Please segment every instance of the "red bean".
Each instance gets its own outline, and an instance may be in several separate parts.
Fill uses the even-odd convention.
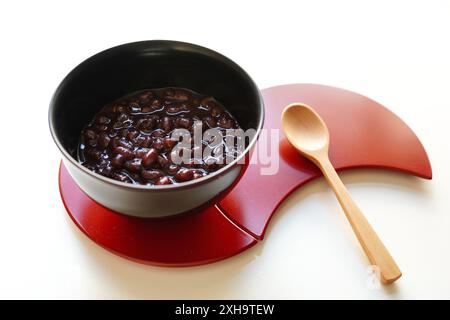
[[[172,181],[166,176],[162,177],[154,184],[157,185],[167,185],[172,184]]]
[[[124,105],[117,105],[115,106],[114,107],[114,112],[117,113],[123,113],[126,109]]]
[[[113,172],[113,167],[110,165],[108,165],[102,168],[100,168],[99,172],[101,175],[109,177]]]
[[[175,175],[180,169],[180,166],[179,166],[175,164],[170,164],[172,165],[169,165],[167,169],[166,168],[167,173],[171,175]]]
[[[117,154],[115,155],[114,155],[111,161],[111,165],[116,169],[121,169],[125,161],[125,159],[121,154]]]
[[[146,146],[147,137],[141,136],[137,136],[139,137],[134,138],[132,142],[134,142],[132,143],[138,147],[146,147],[147,145]]]
[[[133,147],[131,142],[123,138],[122,138],[118,140],[118,145],[125,148],[131,149]]]
[[[138,100],[143,100],[152,98],[153,97],[153,93],[150,91],[145,91],[141,93],[140,93],[138,98],[140,99]]]
[[[194,171],[193,178],[193,179],[197,179],[203,177],[203,174],[201,172],[197,171],[195,173]]]
[[[113,137],[110,142],[109,146],[112,150],[120,145],[119,143],[120,139],[119,137]]]
[[[164,140],[164,146],[166,150],[171,150],[178,142],[175,140],[170,139],[172,138],[167,138],[165,139]]]
[[[153,142],[152,147],[159,151],[163,149],[164,145],[164,144],[161,138],[156,138]]]
[[[191,127],[193,123],[192,119],[188,118],[179,118],[178,125],[183,128],[187,129]]]
[[[170,117],[164,117],[161,119],[160,128],[167,132],[171,131],[172,127],[172,121]]]
[[[146,148],[140,148],[135,151],[136,158],[137,157],[142,159],[147,153],[148,153],[150,149]]]
[[[196,163],[195,159],[189,159],[187,163],[185,163],[185,166],[189,168],[191,168],[195,167],[197,163]]]
[[[122,122],[122,123],[128,120],[129,120],[129,116],[125,113],[121,113],[117,118],[117,121]]]
[[[101,133],[98,138],[98,147],[103,150],[107,148],[111,140],[111,138],[105,133]]]
[[[113,129],[120,129],[124,127],[124,124],[122,122],[118,121],[116,121],[113,125]]]
[[[109,129],[107,125],[96,125],[95,128],[97,131],[107,131]]]
[[[211,109],[211,114],[213,117],[217,117],[221,115],[222,114],[222,110],[218,107],[216,106]]]
[[[94,148],[87,148],[84,153],[87,159],[91,161],[96,161],[94,162],[100,161],[101,157],[101,152],[98,150]]]
[[[217,165],[215,160],[211,158],[210,158],[206,160],[205,159],[203,166],[202,164],[202,168],[210,172],[215,170],[217,169]]]
[[[96,123],[101,125],[105,125],[110,123],[111,121],[111,119],[103,115],[99,116],[96,120]]]
[[[129,131],[126,137],[128,140],[132,140],[136,138],[139,134],[139,132],[137,130],[133,129]]]
[[[142,113],[148,113],[154,110],[153,109],[151,106],[147,105],[146,105],[142,107],[141,110]]]
[[[162,105],[161,100],[157,99],[154,99],[151,103],[151,105],[154,111],[155,110],[161,108]]]
[[[154,119],[150,118],[144,118],[137,121],[137,128],[142,131],[145,132],[149,132],[154,128],[155,124],[155,123]]]
[[[139,173],[140,172],[142,167],[141,162],[142,164],[142,159],[136,158],[135,159],[125,162],[124,167],[131,172],[135,173]]]
[[[139,103],[135,102],[132,102],[128,105],[131,110],[131,112],[135,112],[133,113],[139,112],[141,111],[141,107],[140,107]]]
[[[234,127],[235,125],[233,120],[225,116],[224,116],[219,119],[218,124],[219,126],[226,129],[230,129]]]
[[[122,173],[113,173],[111,177],[116,180],[123,182],[130,182],[130,181],[129,177]]]
[[[212,107],[217,106],[217,104],[214,99],[215,98],[209,97],[205,97],[207,98],[203,98],[200,103],[202,109],[206,110],[208,111],[212,109]]]
[[[96,147],[97,145],[97,139],[93,139],[95,140],[89,140],[85,142],[86,145],[92,147]]]
[[[206,116],[208,117],[203,118],[203,126],[207,128],[213,128],[217,126],[217,124],[215,120],[210,116]]]
[[[176,114],[180,112],[181,110],[182,109],[178,106],[176,105],[172,105],[168,107],[167,108],[167,113],[170,114]]]
[[[141,175],[144,179],[148,180],[152,180],[153,181],[158,179],[162,177],[163,175],[163,174],[160,170],[156,170],[152,169],[153,170],[143,170],[141,171]]]
[[[115,148],[114,147],[113,154],[118,154],[122,155],[125,159],[131,159],[135,157],[134,153],[131,149],[120,146],[119,146]]]
[[[158,157],[158,152],[153,148],[152,148],[143,156],[142,161],[142,165],[146,168],[150,167],[153,164],[157,161]]]
[[[189,95],[186,91],[178,90],[174,90],[170,89],[165,92],[165,97],[168,99],[178,101],[186,101],[189,99]]]
[[[189,169],[182,168],[176,173],[175,178],[177,181],[181,182],[188,181],[193,179],[194,171]]]
[[[85,140],[93,140],[97,138],[97,133],[96,135],[95,131],[89,129],[84,132],[84,136]]]
[[[159,155],[158,157],[158,161],[159,165],[163,168],[167,166],[170,162],[165,155]]]
[[[153,131],[151,135],[153,137],[151,138],[161,137],[165,136],[165,132],[162,130],[158,129],[154,131]]]
[[[122,138],[126,138],[129,132],[129,129],[125,128],[121,130],[120,131],[120,135]]]

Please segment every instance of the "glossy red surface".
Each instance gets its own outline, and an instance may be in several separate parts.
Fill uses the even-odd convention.
[[[76,184],[62,164],[60,170],[60,189],[64,205],[72,219],[83,232],[99,245],[117,254],[138,262],[164,266],[187,266],[203,264],[223,259],[236,254],[257,243],[253,238],[240,230],[233,224],[214,206],[210,207],[199,212],[186,214],[170,218],[160,219],[148,219],[126,216],[112,211],[91,200]]]
[[[280,140],[275,150],[280,152],[279,171],[276,176],[260,176],[260,165],[249,165],[246,172],[230,193],[218,203],[221,210],[214,206],[191,213],[164,219],[149,219],[135,218],[113,212],[96,203],[82,192],[61,164],[59,179],[60,191],[65,207],[73,220],[84,233],[99,245],[119,255],[139,262],[164,266],[188,266],[208,263],[230,257],[256,244],[255,238],[262,239],[268,223],[279,204],[294,190],[320,175],[316,168],[293,149],[280,132]],[[432,175],[429,161],[421,143],[407,125],[391,112],[376,102],[358,94],[332,87],[308,84],[295,84],[275,87],[263,90],[266,111],[265,128],[279,129],[281,111],[289,103],[302,102],[313,106],[327,123],[330,133],[330,159],[338,170],[362,167],[392,169],[429,179]]]

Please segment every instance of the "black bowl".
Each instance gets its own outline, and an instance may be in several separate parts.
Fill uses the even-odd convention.
[[[238,165],[239,158],[221,169],[202,178],[188,182],[166,186],[139,186],[116,181],[102,176],[87,169],[78,163],[76,155],[81,130],[104,105],[130,93],[143,89],[170,87],[184,87],[203,94],[215,97],[219,101],[234,115],[243,129],[253,128],[259,133],[263,123],[264,108],[259,90],[247,73],[234,62],[218,53],[206,48],[182,42],[157,40],[137,42],[121,45],[101,52],[83,62],[67,75],[55,92],[50,105],[49,114],[50,129],[53,137],[63,156],[64,163],[77,183],[90,197],[107,207],[122,213],[136,216],[153,217],[171,215],[190,210],[201,205],[226,191],[242,171],[242,166]],[[247,156],[257,139],[256,134],[241,157]]]

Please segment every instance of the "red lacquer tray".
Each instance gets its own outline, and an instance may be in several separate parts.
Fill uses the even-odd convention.
[[[203,264],[227,258],[247,249],[263,238],[268,222],[280,203],[294,190],[320,175],[318,169],[300,155],[289,145],[280,131],[279,147],[274,149],[280,153],[279,170],[276,175],[260,175],[260,164],[250,164],[244,175],[229,194],[216,205],[191,213],[164,219],[147,219],[130,217],[111,211],[93,201],[81,191],[72,179],[63,165],[60,169],[59,184],[63,202],[71,218],[86,235],[101,246],[121,256],[143,263],[165,266],[189,266]],[[377,102],[355,93],[333,87],[310,84],[294,84],[274,87],[263,90],[266,114],[264,128],[269,129],[279,129],[281,112],[286,105],[295,102],[302,102],[312,106],[322,116],[330,131],[330,159],[337,170],[356,168],[380,168],[400,171],[428,179],[432,176],[431,167],[423,146],[408,126],[394,114]]]

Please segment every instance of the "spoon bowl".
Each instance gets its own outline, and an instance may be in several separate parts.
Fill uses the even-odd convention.
[[[326,125],[319,115],[310,107],[304,104],[296,103],[287,106],[282,113],[282,127],[289,141],[301,152],[308,155],[319,151],[328,151],[329,139],[329,133]]]

